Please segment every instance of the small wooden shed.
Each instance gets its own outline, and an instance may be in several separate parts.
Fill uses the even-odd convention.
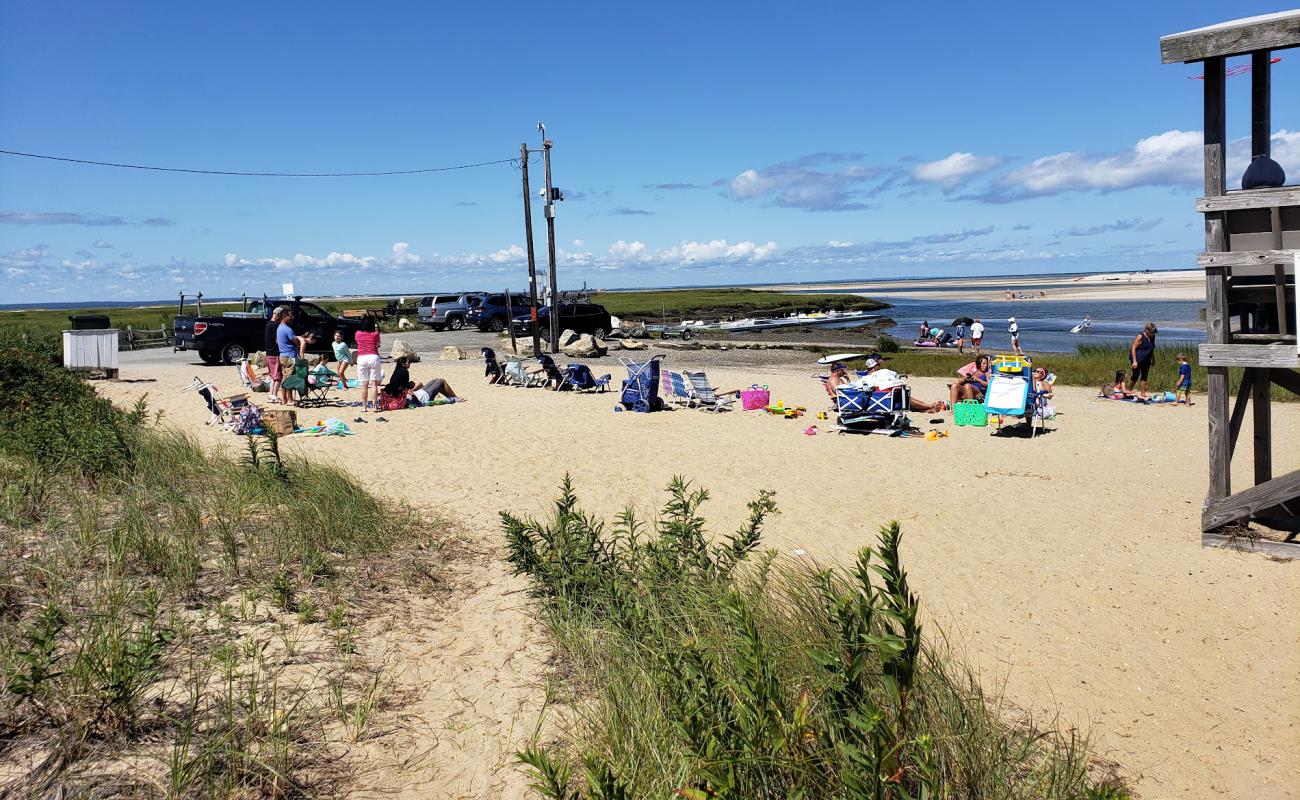
[[[1162,63],[1202,62],[1204,69],[1204,195],[1195,202],[1204,219],[1205,251],[1196,257],[1206,276],[1207,341],[1199,349],[1199,362],[1208,371],[1209,487],[1202,514],[1203,544],[1219,544],[1222,530],[1243,525],[1253,520],[1286,531],[1300,530],[1300,470],[1274,477],[1272,459],[1271,395],[1274,385],[1300,395],[1300,347],[1297,343],[1296,268],[1300,242],[1300,163],[1284,164],[1291,186],[1229,190],[1229,184],[1240,185],[1242,176],[1227,174],[1226,98],[1227,58],[1249,56],[1251,89],[1251,157],[1271,156],[1271,59],[1274,51],[1300,46],[1300,9],[1235,20],[1160,38]],[[1253,485],[1236,493],[1232,491],[1231,462],[1247,410],[1252,413]],[[1230,370],[1243,369],[1235,400],[1230,397]],[[1283,96],[1293,103],[1300,94],[1294,87]]]

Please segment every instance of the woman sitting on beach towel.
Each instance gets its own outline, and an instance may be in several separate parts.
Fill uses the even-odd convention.
[[[950,401],[953,406],[961,400],[974,400],[983,401],[989,379],[990,360],[988,355],[981,354],[971,363],[957,372],[962,377],[956,382],[950,385]]]
[[[404,356],[396,359],[388,382],[379,393],[379,408],[384,411],[392,411],[406,408],[408,404],[408,398],[412,393],[414,385],[409,376],[409,357]]]

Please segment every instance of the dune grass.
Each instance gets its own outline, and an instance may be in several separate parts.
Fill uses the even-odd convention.
[[[742,317],[756,313],[782,315],[800,311],[823,310],[872,310],[889,307],[884,303],[853,294],[805,294],[761,291],[749,289],[731,288],[727,289],[698,289],[603,292],[593,296],[593,301],[602,305],[613,315],[622,319],[650,322],[667,321],[675,323],[683,319],[700,318]]]
[[[567,477],[551,518],[543,522],[502,513],[512,566],[529,577],[562,658],[561,707],[554,717],[560,740],[548,747],[535,742],[518,755],[531,772],[536,796],[553,800],[676,797],[698,800],[910,798],[1125,798],[1128,792],[1107,766],[1094,763],[1087,738],[1015,715],[982,689],[975,675],[933,633],[923,637],[918,604],[901,561],[898,523],[882,527],[879,547],[864,549],[850,570],[822,569],[759,552],[764,521],[776,510],[773,494],[764,492],[749,505],[749,517],[733,535],[710,536],[700,512],[708,493],[675,478],[659,520],[644,525],[629,510],[609,525],[582,512]]]
[[[50,358],[28,348],[0,347],[0,420],[32,435],[0,438],[0,731],[0,795],[18,796],[298,797],[347,778],[336,770],[339,750],[325,751],[327,741],[355,741],[375,704],[378,682],[357,679],[375,672],[357,652],[357,636],[370,599],[432,568],[439,544],[416,538],[408,510],[375,500],[341,470],[283,457],[275,439],[249,440],[239,459],[208,452],[189,436],[160,426],[143,403],[126,413],[114,409]],[[88,427],[89,435],[38,448],[35,434],[55,435],[68,422]]]

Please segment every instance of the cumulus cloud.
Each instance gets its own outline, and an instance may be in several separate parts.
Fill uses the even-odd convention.
[[[1074,191],[1112,192],[1141,187],[1166,186],[1199,186],[1203,180],[1203,137],[1200,131],[1170,130],[1138,141],[1132,148],[1118,152],[1097,154],[1069,151],[1041,157],[996,179],[985,192],[969,195],[967,199],[1001,203]],[[1300,133],[1282,129],[1272,135],[1273,156],[1280,163],[1296,163],[1300,158]],[[1250,157],[1249,139],[1244,138],[1231,141],[1228,147],[1229,186],[1244,171]]]
[[[776,243],[771,241],[760,244],[749,241],[730,243],[723,238],[707,242],[685,241],[670,247],[652,250],[640,241],[627,242],[620,240],[611,245],[606,253],[612,261],[646,265],[692,267],[725,263],[751,263],[763,261],[771,257],[778,249]]]
[[[882,171],[878,168],[861,164],[862,155],[851,153],[819,153],[758,169],[747,169],[725,183],[732,198],[740,201],[757,200],[769,205],[813,211],[843,211],[864,209],[870,207],[863,199],[871,194],[869,186],[881,177]]]
[[[1147,219],[1133,218],[1131,219],[1119,219],[1114,222],[1085,227],[1076,227],[1066,230],[1056,232],[1056,236],[1063,236],[1086,237],[1121,231],[1137,231],[1142,232],[1151,230],[1162,222],[1162,218]]]
[[[951,192],[961,185],[1002,165],[1006,160],[996,156],[977,156],[968,152],[955,152],[944,158],[936,161],[921,163],[910,172],[915,181],[941,186],[945,192]]]
[[[391,251],[390,265],[401,266],[415,264],[419,263],[419,257],[411,252],[409,243],[403,242],[398,242],[393,244]]]
[[[577,248],[582,248],[586,246],[585,240],[580,239],[572,239],[572,245]]]
[[[611,210],[609,213],[616,216],[653,216],[655,212],[641,209],[626,207],[618,207]]]
[[[835,249],[841,249],[853,247],[854,243],[850,241],[830,240],[828,246]]]
[[[19,225],[74,225],[98,227],[126,226],[130,225],[167,226],[174,224],[172,221],[159,217],[150,218],[136,223],[119,216],[68,212],[8,211],[0,212],[0,223]]]

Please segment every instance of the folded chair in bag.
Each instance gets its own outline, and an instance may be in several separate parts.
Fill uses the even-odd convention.
[[[544,384],[549,388],[553,387],[556,391],[565,389],[568,386],[565,374],[559,370],[551,356],[546,354],[542,354],[536,357],[544,372]]]
[[[613,375],[607,374],[596,378],[588,367],[582,364],[569,364],[565,371],[565,381],[570,388],[579,391],[586,391],[595,390],[601,392],[606,391]]]
[[[738,396],[738,392],[721,395],[716,394],[716,388],[711,385],[705,372],[687,372],[683,373],[690,382],[696,401],[702,409],[714,412],[730,410]]]
[[[502,381],[503,377],[503,373],[502,364],[498,362],[495,352],[492,348],[482,347],[481,350],[485,360],[485,375],[489,383],[497,383]]]

